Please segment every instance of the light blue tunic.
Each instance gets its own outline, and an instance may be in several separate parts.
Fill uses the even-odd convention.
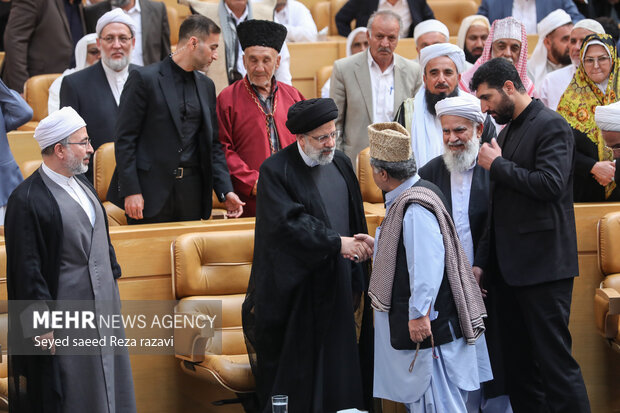
[[[388,313],[375,311],[374,396],[407,404],[413,412],[465,412],[466,392],[478,389],[481,382],[491,379],[491,370],[488,357],[481,357],[483,363],[479,365],[476,346],[468,344],[461,338],[435,348],[435,352],[439,359],[433,359],[431,349],[420,349],[413,371],[409,373],[409,367],[414,357],[415,350],[395,350],[390,343]],[[420,205],[412,204],[406,210],[403,221],[403,239],[413,293],[409,302],[409,319],[418,318],[427,313],[430,307],[430,317],[433,321],[438,315],[434,308],[434,304],[444,273],[445,252],[438,222],[432,213]],[[386,194],[386,213],[397,197],[420,179],[417,174],[404,182],[394,190]],[[375,239],[379,239],[380,227]]]

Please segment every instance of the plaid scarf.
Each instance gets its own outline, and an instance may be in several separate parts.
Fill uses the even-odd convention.
[[[383,222],[376,246],[377,250],[372,271],[368,295],[371,299],[372,307],[378,311],[389,312],[391,304],[392,289],[395,275],[397,250],[400,237],[405,210],[409,204],[414,203],[421,205],[435,215],[439,224],[445,249],[445,265],[448,278],[464,338],[468,344],[474,344],[477,339],[485,330],[483,319],[487,316],[480,289],[474,277],[471,266],[459,241],[453,221],[439,197],[432,191],[426,188],[418,187],[412,187],[401,194],[390,208]]]

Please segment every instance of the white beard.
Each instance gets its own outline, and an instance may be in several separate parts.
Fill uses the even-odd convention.
[[[479,151],[480,141],[476,134],[476,130],[473,131],[474,136],[465,145],[465,149],[461,151],[452,151],[449,145],[445,143],[443,158],[445,164],[450,173],[461,173],[467,171],[475,162]]]
[[[126,68],[129,65],[131,57],[131,52],[119,59],[113,59],[106,56],[102,56],[103,63],[107,66],[114,71],[119,72]]]

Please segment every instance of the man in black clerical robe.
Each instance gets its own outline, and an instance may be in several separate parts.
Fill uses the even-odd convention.
[[[254,259],[247,295],[243,307],[243,326],[257,389],[260,412],[271,412],[271,395],[289,395],[289,413],[327,413],[349,408],[372,409],[372,316],[367,298],[368,267],[364,262],[372,253],[371,248],[353,235],[367,232],[359,186],[349,159],[341,151],[335,151],[337,107],[332,99],[313,99],[295,103],[289,110],[286,125],[298,140],[266,160],[261,166],[257,194],[257,208]]]

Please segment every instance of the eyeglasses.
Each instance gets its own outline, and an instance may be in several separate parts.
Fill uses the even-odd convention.
[[[317,137],[305,134],[304,135],[313,139],[319,143],[319,144],[323,144],[324,143],[330,138],[334,139],[336,141],[339,139],[340,135],[340,131],[338,130],[334,130],[334,131],[328,134],[322,135]]]
[[[133,38],[133,36],[129,37],[125,36],[107,36],[102,38],[100,37],[101,40],[108,44],[113,44],[117,40],[119,41],[121,45],[127,45]]]
[[[609,56],[600,56],[597,58],[591,57],[587,57],[583,59],[583,61],[584,65],[591,66],[595,64],[596,63],[598,63],[598,66],[604,66],[610,63],[611,59]]]
[[[85,141],[77,142],[67,142],[67,144],[74,145],[81,145],[85,147],[86,147],[91,144],[91,139],[87,137]]]

